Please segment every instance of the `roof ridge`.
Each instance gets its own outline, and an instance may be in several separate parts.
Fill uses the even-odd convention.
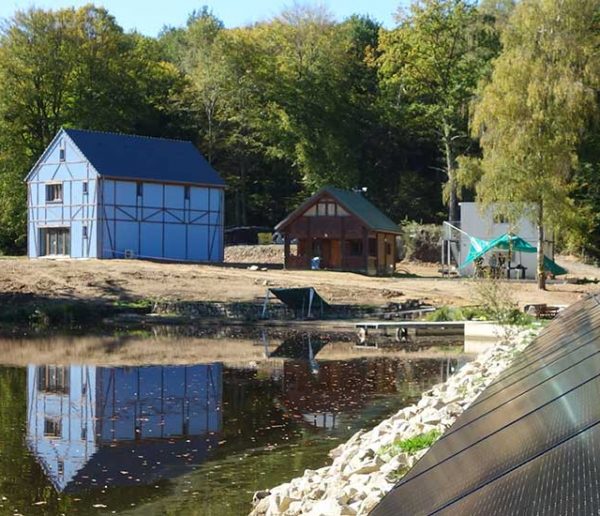
[[[117,132],[113,131],[104,131],[89,129],[71,128],[61,127],[65,132],[72,131],[76,131],[88,133],[102,134],[118,136],[123,136],[135,138],[155,140],[171,141],[175,142],[184,143],[189,143],[193,145],[193,143],[191,140],[187,140],[174,138],[169,138],[153,136],[142,135],[130,133]]]

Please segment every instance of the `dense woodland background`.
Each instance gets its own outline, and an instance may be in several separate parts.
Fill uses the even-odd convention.
[[[165,27],[157,38],[125,32],[107,10],[91,5],[78,9],[20,11],[4,22],[0,31],[0,253],[21,253],[25,247],[26,193],[23,179],[58,129],[63,126],[192,140],[227,181],[227,225],[274,225],[306,195],[327,184],[350,188],[368,187],[367,196],[397,220],[432,222],[457,219],[456,202],[462,197],[496,201],[545,203],[544,220],[559,228],[563,245],[595,256],[600,240],[600,135],[597,124],[599,0],[418,0],[407,10],[398,12],[397,27],[385,30],[376,20],[358,14],[340,22],[321,8],[295,5],[272,19],[247,27],[227,29],[206,7],[191,13],[184,27]],[[583,50],[576,54],[564,52],[573,45]],[[550,202],[559,192],[562,204]]]

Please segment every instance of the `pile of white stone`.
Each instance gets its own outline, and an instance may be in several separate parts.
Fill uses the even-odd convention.
[[[428,433],[441,435],[472,402],[504,369],[510,365],[516,354],[524,349],[537,332],[527,332],[514,333],[464,366],[444,383],[435,386],[424,394],[417,404],[404,408],[369,431],[359,431],[346,442],[331,451],[332,464],[317,470],[306,470],[304,475],[267,491],[255,493],[252,516],[267,515],[294,515],[305,514],[313,516],[366,515],[427,450],[423,449],[413,453],[402,452],[400,447],[391,444]]]

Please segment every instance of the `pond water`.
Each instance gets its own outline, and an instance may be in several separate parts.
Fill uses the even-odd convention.
[[[45,339],[0,339],[0,380],[0,514],[170,514],[239,515],[248,513],[253,493],[328,464],[327,452],[359,429],[374,424],[418,398],[424,389],[447,378],[466,358],[456,356],[428,358],[388,354],[358,356],[351,343],[320,336],[289,334],[248,339],[192,337],[184,338],[150,335],[107,337],[74,336]],[[225,349],[236,348],[237,358]]]

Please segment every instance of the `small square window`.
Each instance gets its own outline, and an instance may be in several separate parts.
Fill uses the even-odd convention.
[[[46,202],[62,202],[62,196],[63,192],[62,188],[62,184],[58,183],[51,184],[46,184]]]
[[[82,184],[82,188],[84,196],[85,195],[87,195],[89,191],[88,186],[88,182],[86,181],[85,180]]]
[[[59,151],[59,161],[64,162],[66,158],[66,149],[62,148]]]
[[[82,237],[85,239],[89,238],[88,237],[88,227],[86,226],[82,226]]]
[[[61,421],[59,418],[46,417],[44,421],[44,435],[48,437],[61,437],[62,426]]]

